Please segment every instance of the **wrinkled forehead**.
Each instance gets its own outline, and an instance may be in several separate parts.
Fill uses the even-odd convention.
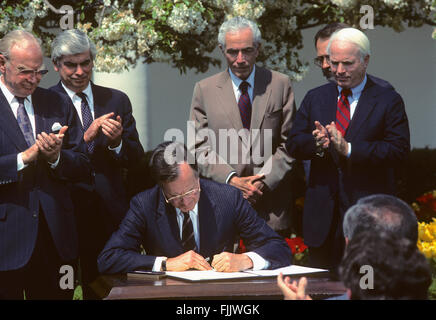
[[[355,44],[351,42],[345,41],[333,41],[330,45],[329,55],[331,60],[349,60],[351,59],[360,58],[360,51],[359,47]]]

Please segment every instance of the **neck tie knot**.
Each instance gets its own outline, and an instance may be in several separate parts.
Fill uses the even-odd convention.
[[[75,94],[80,97],[82,100],[82,101],[86,101],[84,102],[88,101],[85,99],[87,98],[86,94],[82,92],[79,92]]]
[[[243,94],[247,92],[249,85],[250,84],[246,81],[242,81],[239,87],[239,88]]]
[[[24,97],[20,97],[16,96],[15,97],[19,104],[24,104],[25,97],[24,99]]]
[[[342,88],[341,95],[342,96],[343,96],[347,97],[352,95],[352,93],[351,89],[345,88],[343,90]]]

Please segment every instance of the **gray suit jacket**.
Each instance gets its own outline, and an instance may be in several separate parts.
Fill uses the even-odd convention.
[[[228,70],[222,72],[198,82],[195,86],[191,107],[190,119],[195,122],[196,137],[195,142],[196,155],[199,166],[199,170],[202,176],[219,182],[225,183],[230,172],[235,171],[240,176],[248,176],[259,173],[265,173],[264,181],[270,191],[265,193],[255,209],[265,218],[273,229],[278,230],[288,228],[290,224],[290,206],[292,205],[290,196],[291,170],[294,159],[287,153],[285,146],[288,133],[290,131],[295,113],[294,95],[289,77],[280,73],[256,66],[252,106],[252,114],[250,130],[251,135],[245,136],[239,130],[244,130]],[[227,136],[231,133],[235,134],[236,138]]]

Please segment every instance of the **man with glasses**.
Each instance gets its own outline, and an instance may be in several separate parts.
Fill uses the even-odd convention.
[[[335,77],[336,83],[329,83],[309,91],[306,95],[297,113],[294,125],[289,134],[287,147],[290,154],[299,160],[311,159],[309,183],[306,194],[303,218],[303,234],[305,242],[309,247],[311,266],[336,269],[342,256],[345,243],[341,225],[345,211],[360,198],[375,193],[394,194],[396,188],[395,170],[407,156],[410,150],[410,136],[407,116],[402,98],[389,83],[366,73],[370,58],[370,44],[366,34],[354,28],[344,28],[333,34],[328,44],[327,50],[331,70]]]
[[[128,209],[129,199],[123,176],[126,169],[128,173],[139,163],[144,153],[137,132],[130,101],[126,94],[118,90],[95,85],[91,80],[96,49],[85,33],[79,30],[71,29],[59,33],[52,43],[52,59],[55,69],[60,75],[60,82],[50,89],[61,94],[72,101],[81,121],[80,128],[87,146],[87,153],[92,165],[92,171],[88,183],[75,184],[71,189],[78,224],[79,242],[79,252],[84,299],[95,298],[88,286],[98,275],[96,259],[111,234],[115,231]]]
[[[333,33],[341,29],[350,27],[347,24],[343,23],[334,22],[334,23],[329,24],[324,27],[317,32],[314,38],[315,47],[317,52],[317,56],[314,60],[315,65],[321,68],[323,76],[329,81],[335,82],[334,75],[331,70],[328,61],[327,46],[331,36]]]
[[[71,265],[77,257],[77,236],[72,201],[67,187],[67,183],[85,180],[90,173],[89,162],[84,153],[85,147],[79,127],[79,120],[70,101],[56,93],[37,87],[42,77],[48,71],[43,68],[43,54],[38,40],[30,33],[20,30],[15,30],[5,35],[0,41],[0,210],[0,299],[23,299],[23,290],[27,299],[72,299],[74,282],[61,289],[61,265]]]
[[[240,17],[236,17],[223,23],[220,28],[218,38],[219,46],[227,62],[228,68],[224,71],[198,82],[195,86],[191,106],[190,119],[195,122],[196,132],[208,132],[208,134],[197,134],[195,145],[196,156],[199,163],[199,171],[202,176],[218,182],[233,185],[242,191],[243,195],[274,230],[285,236],[289,236],[291,225],[291,208],[293,204],[291,174],[294,159],[290,157],[285,148],[287,134],[291,127],[295,112],[294,95],[289,76],[254,65],[261,48],[261,35],[258,26],[250,20]],[[256,154],[263,156],[263,161],[256,160]]]
[[[112,236],[99,256],[98,261],[100,273],[123,273],[140,269],[159,271],[182,271],[190,269],[230,272],[252,269],[256,270],[282,267],[292,263],[292,255],[286,243],[256,213],[238,190],[231,186],[200,178],[195,164],[189,162],[185,145],[175,142],[164,142],[155,149],[151,157],[150,164],[152,175],[158,185],[137,195],[132,199],[129,211],[118,229]],[[247,246],[248,252],[243,254],[232,254],[234,240],[240,236]],[[141,245],[145,253],[141,255]]]

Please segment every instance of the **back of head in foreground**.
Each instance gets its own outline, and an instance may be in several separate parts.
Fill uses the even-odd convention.
[[[340,267],[340,272],[343,283],[351,292],[351,299],[356,300],[404,300],[427,299],[428,288],[431,283],[431,272],[427,260],[419,251],[415,242],[399,237],[395,234],[375,228],[369,232],[361,232],[355,235],[348,245]],[[370,266],[365,268],[361,271],[362,266]]]

